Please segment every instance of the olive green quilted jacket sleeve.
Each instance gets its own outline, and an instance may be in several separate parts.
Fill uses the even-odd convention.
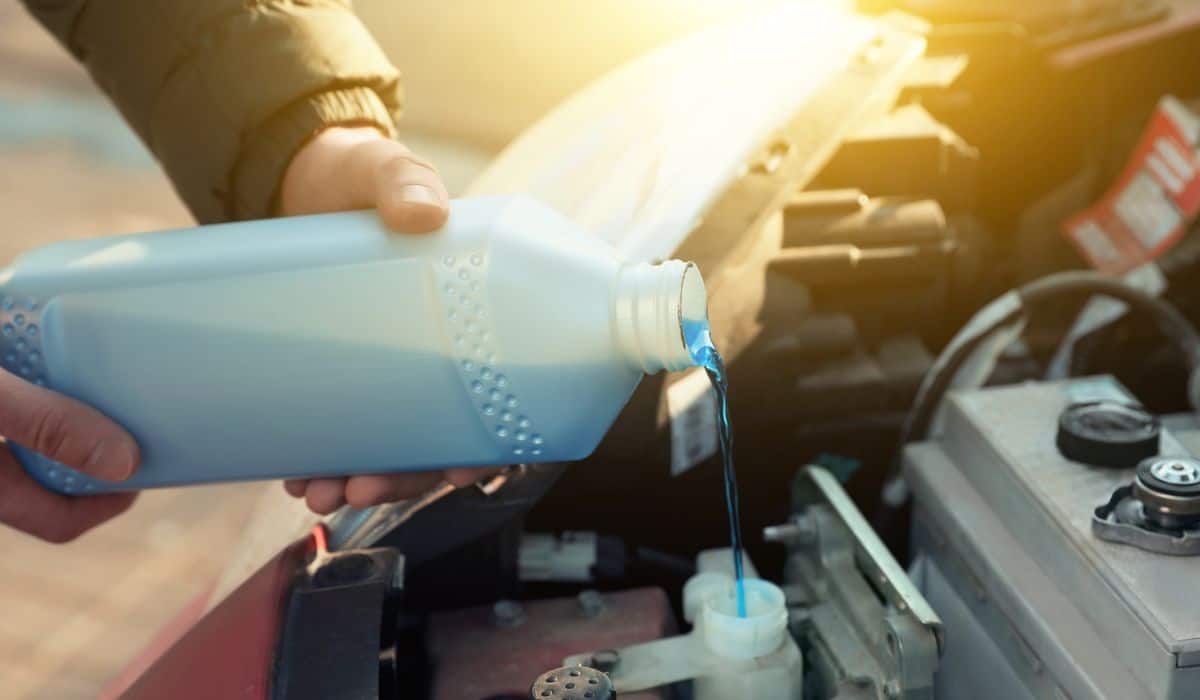
[[[322,127],[333,125],[373,125],[391,136],[403,101],[398,73],[351,9],[349,0],[23,0],[29,9],[87,69],[162,164],[186,204],[201,223],[272,216],[282,175],[296,150]]]

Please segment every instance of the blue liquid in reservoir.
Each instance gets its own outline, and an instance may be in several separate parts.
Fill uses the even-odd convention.
[[[711,338],[710,328],[706,320],[684,320],[682,324],[685,342],[692,357],[699,366],[703,367],[713,387],[717,398],[718,438],[723,461],[725,494],[730,528],[736,581],[737,608],[739,617],[747,617],[743,575],[742,552],[742,539],[738,490],[732,450],[733,444],[732,429],[728,407],[728,387],[725,365]]]

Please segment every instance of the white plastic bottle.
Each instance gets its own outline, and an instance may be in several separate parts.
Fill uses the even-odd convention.
[[[0,275],[0,355],[7,370],[92,405],[126,427],[140,443],[143,463],[132,479],[113,485],[74,472],[18,446],[18,458],[44,484],[64,493],[85,493],[215,481],[427,470],[446,467],[580,459],[593,451],[644,374],[694,365],[682,328],[706,321],[705,289],[696,267],[683,262],[625,264],[607,247],[533,199],[504,197],[455,200],[447,226],[430,236],[388,233],[372,212],[331,214],[55,244],[23,255]]]

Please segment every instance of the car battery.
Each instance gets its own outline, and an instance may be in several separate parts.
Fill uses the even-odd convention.
[[[1161,522],[1150,502],[1128,501],[1139,493],[1141,474],[1132,460],[1143,460],[1169,480],[1200,481],[1200,473],[1177,435],[1146,413],[1147,425],[1133,425],[1123,413],[1089,418],[1082,423],[1101,432],[1092,452],[1102,455],[1128,446],[1129,430],[1143,441],[1151,427],[1159,433],[1148,449],[1161,459],[1130,455],[1122,465],[1093,466],[1076,460],[1089,458],[1059,426],[1073,422],[1063,411],[1100,402],[1142,410],[1114,379],[1102,377],[1055,383],[1034,383],[951,393],[944,402],[943,429],[935,439],[908,446],[904,456],[905,476],[914,493],[914,577],[945,624],[945,654],[936,683],[938,699],[1007,700],[1030,698],[1134,700],[1147,699],[1182,700],[1200,698],[1200,555],[1192,555],[1200,529],[1194,516],[1186,523]],[[1106,506],[1122,496],[1151,521],[1117,526],[1106,520]],[[1167,503],[1187,505],[1185,497],[1168,497]]]

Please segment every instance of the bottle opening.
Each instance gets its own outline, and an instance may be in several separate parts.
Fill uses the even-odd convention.
[[[675,371],[699,364],[691,348],[708,344],[707,296],[702,278],[695,264],[675,260],[669,260],[659,264],[631,264],[621,271],[614,306],[614,319],[619,344],[633,363],[646,373],[654,373],[662,370]]]
[[[694,264],[688,263],[684,271],[680,297],[680,315],[679,324],[683,342],[694,364],[704,365],[706,349],[713,346],[707,314],[707,298],[705,286],[698,269]]]

